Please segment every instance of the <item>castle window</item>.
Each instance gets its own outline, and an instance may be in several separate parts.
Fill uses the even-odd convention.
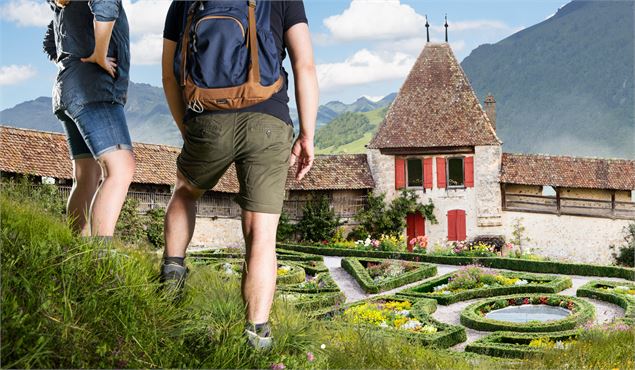
[[[448,188],[457,187],[464,187],[464,162],[463,157],[452,157],[447,159],[448,175]]]
[[[407,158],[407,187],[423,187],[423,173],[422,160],[419,158]]]

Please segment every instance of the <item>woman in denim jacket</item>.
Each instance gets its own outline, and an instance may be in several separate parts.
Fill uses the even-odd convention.
[[[128,22],[120,0],[91,0],[87,1],[47,0],[55,14],[45,36],[44,50],[59,69],[53,91],[53,110],[64,126],[73,165],[74,184],[68,200],[67,209],[76,231],[85,236],[111,237],[135,170],[135,161],[123,107],[126,101],[130,60]]]

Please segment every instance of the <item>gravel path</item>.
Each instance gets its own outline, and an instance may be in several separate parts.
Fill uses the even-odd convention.
[[[347,303],[353,302],[370,297],[379,295],[392,294],[416,285],[421,283],[423,280],[413,283],[388,291],[377,294],[366,294],[354,278],[341,267],[341,263],[342,257],[324,256],[324,262],[336,283],[345,294]],[[442,305],[437,305],[437,311],[431,315],[440,322],[456,325],[460,325],[460,313],[468,305],[482,299],[475,299],[461,302],[446,306]],[[599,324],[610,322],[615,318],[624,316],[624,309],[616,305],[606,302],[588,298],[582,298],[595,306],[596,312],[595,322]],[[627,280],[616,278],[608,278],[588,276],[578,276],[566,275],[572,278],[572,287],[557,293],[562,295],[575,296],[577,289],[589,281],[597,279],[628,282]],[[452,350],[463,351],[466,345],[488,334],[488,332],[477,331],[466,327],[467,341],[450,348]],[[458,270],[461,266],[437,264],[437,276]]]

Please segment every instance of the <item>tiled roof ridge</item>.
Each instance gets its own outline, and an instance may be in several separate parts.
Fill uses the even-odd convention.
[[[627,162],[635,163],[635,159],[621,158],[594,157],[590,156],[559,155],[555,154],[541,153],[530,153],[508,152],[503,152],[502,155],[516,156],[535,157],[541,157],[547,159],[549,158],[560,159],[584,160],[589,161],[616,162]]]

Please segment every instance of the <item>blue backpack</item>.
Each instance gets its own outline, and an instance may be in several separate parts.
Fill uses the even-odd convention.
[[[276,45],[270,29],[270,19],[271,5],[269,1],[259,0],[256,6],[256,0],[222,0],[218,1],[193,1],[189,7],[181,40],[178,45],[174,63],[175,75],[179,78],[186,106],[193,111],[239,109],[264,101],[280,90],[284,83],[280,70],[280,62]]]

